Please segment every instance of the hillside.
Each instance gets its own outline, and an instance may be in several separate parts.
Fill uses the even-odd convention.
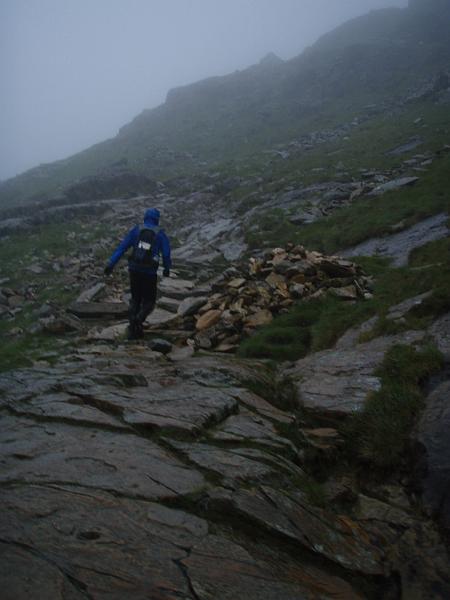
[[[321,38],[298,57],[285,61],[270,56],[253,67],[222,77],[216,77],[170,91],[164,104],[154,109],[146,110],[121,129],[116,137],[96,145],[68,159],[35,168],[0,185],[0,207],[6,208],[35,199],[43,199],[60,194],[64,188],[78,179],[103,173],[118,162],[133,171],[164,181],[177,176],[219,169],[226,163],[239,161],[314,130],[338,126],[345,121],[367,115],[367,105],[372,113],[391,110],[418,96],[426,95],[449,85],[446,73],[450,67],[450,43],[448,32],[450,17],[446,1],[430,3],[412,2],[411,8],[375,11],[345,24]]]
[[[143,112],[114,138],[63,161],[35,169],[2,185],[0,220],[0,507],[0,588],[6,598],[211,600],[422,599],[447,600],[450,596],[450,260],[450,102],[447,0],[411,0],[409,10],[376,11],[332,31],[300,56],[285,63],[272,54],[248,70],[171,91],[164,106]],[[158,206],[174,252],[170,277],[159,277],[156,307],[145,321],[143,339],[127,339],[130,293],[126,259],[107,277],[103,268],[116,245],[150,206]]]

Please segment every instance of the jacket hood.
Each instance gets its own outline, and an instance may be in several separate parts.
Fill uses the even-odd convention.
[[[150,208],[145,212],[144,219],[144,223],[147,223],[153,225],[157,225],[159,224],[160,214],[159,210],[155,208]]]

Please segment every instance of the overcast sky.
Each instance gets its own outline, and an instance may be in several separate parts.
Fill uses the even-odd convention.
[[[164,102],[168,89],[210,76],[224,74],[254,64],[271,50],[284,59],[294,57],[323,34],[344,21],[373,9],[389,6],[405,7],[408,0],[0,0],[0,78],[2,89],[0,96],[0,179],[5,179],[38,164],[64,158],[97,142],[114,136],[119,128],[143,110]]]

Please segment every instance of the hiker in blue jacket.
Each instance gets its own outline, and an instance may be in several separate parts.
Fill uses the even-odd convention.
[[[129,328],[128,332],[130,340],[143,337],[143,324],[146,318],[154,308],[156,302],[157,286],[157,273],[159,265],[159,258],[162,254],[163,264],[163,276],[170,276],[171,260],[170,242],[163,229],[159,228],[160,211],[154,207],[146,211],[143,225],[137,225],[131,229],[113,253],[104,270],[105,275],[110,275],[114,267],[127,250],[133,248],[128,260],[131,294],[131,299],[129,309]]]

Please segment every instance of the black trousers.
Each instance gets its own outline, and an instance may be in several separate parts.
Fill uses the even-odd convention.
[[[152,275],[131,271],[129,271],[131,294],[131,299],[129,309],[129,313],[130,323],[142,324],[154,308],[156,302],[157,288],[157,275]]]

